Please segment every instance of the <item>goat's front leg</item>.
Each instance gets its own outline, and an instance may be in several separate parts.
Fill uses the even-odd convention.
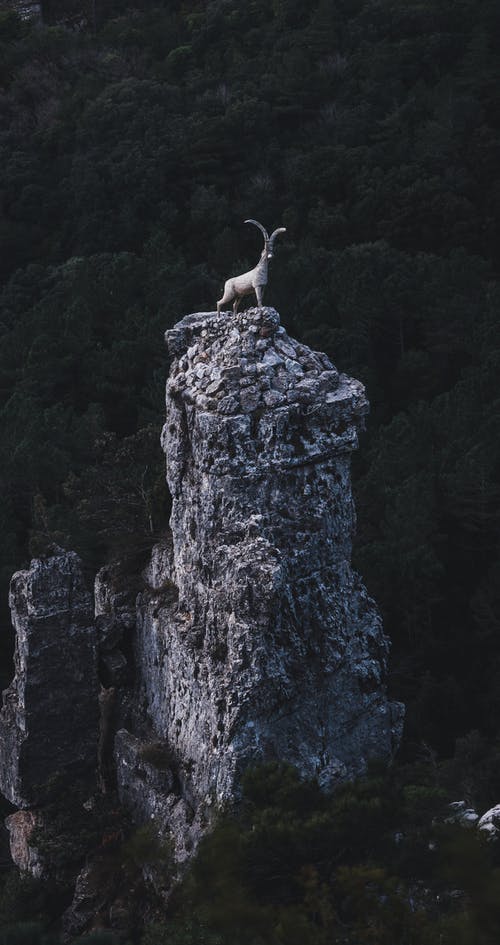
[[[241,300],[241,298],[237,296],[235,299],[233,306],[233,314],[235,314],[237,313],[239,304]]]
[[[255,287],[255,291],[257,302],[258,307],[262,307],[263,303],[263,296],[264,286],[262,285],[256,285]]]

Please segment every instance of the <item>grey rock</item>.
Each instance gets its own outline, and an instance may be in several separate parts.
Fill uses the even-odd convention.
[[[278,391],[274,390],[270,390],[263,393],[263,400],[264,404],[268,407],[274,407],[278,406],[282,404],[286,401],[286,397]]]
[[[500,833],[500,805],[496,805],[484,813],[477,823],[478,829],[486,836],[488,840],[497,840]]]
[[[108,615],[99,615],[95,621],[99,650],[104,653],[113,651],[121,643],[124,633],[124,626],[112,616]]]
[[[236,413],[239,407],[239,399],[233,395],[228,395],[220,400],[218,407],[219,413],[224,414],[229,414]]]
[[[255,410],[261,401],[261,392],[260,387],[251,386],[241,391],[240,395],[241,409],[246,412]]]
[[[17,572],[12,578],[9,599],[16,636],[14,679],[4,694],[0,718],[0,790],[16,807],[28,807],[44,798],[47,783],[56,775],[69,783],[75,777],[93,782],[96,770],[98,717],[97,641],[91,597],[85,586],[80,561],[76,554],[60,552],[50,558],[32,560],[29,570]]]
[[[149,742],[140,740],[123,729],[116,733],[115,744],[115,754],[117,765],[117,779],[120,796],[125,799],[127,808],[142,816],[142,811],[147,810],[146,819],[161,819],[161,812],[166,796],[172,792],[174,780],[168,747],[157,740]]]
[[[94,583],[94,603],[96,619],[106,617],[118,623],[125,630],[131,630],[135,625],[135,610],[136,582],[131,581],[130,576],[119,560],[104,567],[97,573]],[[149,566],[150,570],[156,568],[156,560],[152,559]],[[163,550],[163,545],[159,547]]]
[[[285,366],[286,370],[295,374],[298,378],[302,378],[304,376],[304,372],[301,366],[298,361],[287,358],[285,361]]]
[[[171,535],[169,533],[163,541],[154,547],[148,564],[142,573],[143,580],[151,591],[160,591],[164,589],[165,585],[165,575],[170,573],[173,563],[173,548]]]
[[[154,824],[160,837],[172,837],[175,846],[176,860],[180,864],[188,859],[209,822],[207,815],[211,803],[199,803],[195,811],[189,801],[188,792],[182,789],[187,775],[182,766],[170,752],[169,746],[156,740],[140,740],[123,728],[117,732],[115,740],[115,754],[118,792],[121,802],[131,813],[137,823]]]
[[[213,402],[206,396],[202,395],[198,395],[195,401],[196,405],[199,410],[205,411],[209,409],[213,406]]]
[[[120,561],[104,567],[97,573],[94,583],[94,601],[98,648],[108,684],[114,684],[117,680],[124,681],[127,675],[126,662],[123,654],[118,649],[126,636],[132,632],[135,625],[135,607],[136,587],[124,571]],[[156,561],[153,557],[148,567],[151,577],[157,566]]]
[[[469,807],[465,801],[457,801],[449,804],[448,807],[450,812],[449,816],[445,819],[445,823],[454,823],[466,828],[474,827],[478,825],[479,817],[477,813],[473,808]]]
[[[295,389],[301,393],[306,393],[311,395],[311,397],[317,397],[320,388],[318,380],[314,378],[304,378],[298,382]]]
[[[276,311],[253,308],[239,316],[200,313],[189,316],[166,333],[171,354],[181,359],[188,345],[196,350],[202,329],[210,370],[239,370],[242,349],[248,362],[265,360],[271,376],[256,370],[254,386],[241,389],[241,400],[232,396],[214,400],[213,412],[196,410],[189,384],[179,397],[167,396],[167,419],[162,436],[172,501],[172,556],[154,554],[157,563],[162,560],[165,573],[139,595],[135,650],[138,704],[144,707],[147,727],[168,746],[176,773],[172,792],[154,785],[150,773],[136,773],[138,731],[120,734],[115,746],[121,795],[138,819],[159,818],[172,835],[180,858],[196,843],[219,806],[237,795],[242,771],[249,765],[276,757],[296,765],[304,776],[316,777],[325,789],[365,771],[370,758],[390,760],[401,735],[403,707],[388,701],[385,686],[388,645],[377,609],[350,563],[354,516],[350,482],[350,457],[369,406],[361,383],[342,375],[326,394],[319,390],[321,374],[334,370],[329,359],[300,346],[311,364],[305,388],[301,370],[285,371],[277,340],[298,349],[281,328]],[[258,335],[270,343],[264,355],[252,343]],[[250,408],[244,398],[261,396],[258,410]],[[289,402],[285,402],[279,372],[286,376]],[[259,387],[262,378],[271,379],[272,391]]]
[[[328,356],[323,352],[314,352],[316,357],[322,365],[325,371],[334,371],[336,370],[334,366]]]
[[[101,659],[101,663],[105,673],[107,685],[118,686],[126,684],[129,675],[129,671],[127,661],[124,655],[120,650],[115,649],[111,652],[102,654]]]
[[[339,377],[338,371],[334,369],[334,370],[323,371],[319,376],[318,381],[320,390],[331,390],[335,389],[338,385]]]
[[[271,378],[271,387],[276,390],[286,392],[290,386],[293,382],[290,376],[285,370],[279,371]]]
[[[284,358],[279,355],[276,350],[269,349],[263,354],[262,361],[265,365],[272,366],[284,365]]]
[[[221,369],[221,374],[224,379],[229,380],[237,380],[241,375],[241,370],[239,365],[234,365],[230,366],[223,366]]]
[[[297,351],[295,346],[291,343],[287,342],[280,338],[275,340],[275,347],[277,352],[282,355],[286,358],[290,359],[297,359]]]

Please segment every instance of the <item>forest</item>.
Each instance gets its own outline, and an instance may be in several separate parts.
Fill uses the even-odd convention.
[[[118,552],[145,556],[169,519],[160,439],[167,360],[162,333],[188,312],[214,309],[226,277],[255,263],[261,246],[246,217],[288,229],[273,261],[266,301],[277,308],[288,331],[366,384],[372,410],[353,470],[358,525],[353,561],[380,607],[392,644],[390,692],[406,704],[405,736],[396,768],[325,800],[284,769],[255,773],[240,820],[223,824],[201,855],[180,895],[173,927],[152,923],[143,945],[262,945],[334,942],[377,945],[489,945],[499,939],[500,856],[468,836],[447,835],[460,876],[446,879],[448,865],[428,862],[434,818],[443,802],[461,799],[485,809],[500,801],[500,232],[500,7],[495,0],[194,0],[53,0],[42,5],[43,25],[21,17],[13,8],[0,11],[0,511],[1,683],[6,686],[12,672],[8,585],[12,573],[55,544],[81,553],[90,575]],[[47,902],[16,932],[20,902],[40,903],[7,874],[0,903],[0,920],[11,925],[4,945],[52,942]],[[443,915],[407,903],[414,877],[434,890],[455,883],[467,897]],[[387,839],[402,823],[410,836],[411,855],[395,854]],[[264,802],[257,778],[270,781]]]

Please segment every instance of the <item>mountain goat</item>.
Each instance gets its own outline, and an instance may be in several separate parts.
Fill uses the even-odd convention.
[[[222,306],[234,300],[233,313],[237,312],[239,303],[242,298],[255,291],[258,307],[262,306],[263,292],[268,280],[268,262],[273,256],[273,247],[274,241],[278,234],[286,232],[286,228],[278,228],[269,236],[265,228],[257,220],[249,219],[243,222],[253,224],[260,229],[264,237],[264,246],[258,263],[255,268],[241,275],[229,279],[225,282],[223,296],[217,303],[217,313],[220,314]]]

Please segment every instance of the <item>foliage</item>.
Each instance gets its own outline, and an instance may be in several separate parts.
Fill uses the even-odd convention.
[[[126,841],[121,851],[121,856],[123,864],[134,870],[144,867],[154,867],[157,872],[162,874],[164,879],[171,875],[172,867],[172,845],[169,840],[161,839],[158,830],[154,824],[148,824],[133,831]]]
[[[56,945],[56,938],[52,935],[44,930],[43,926],[37,923],[25,922],[21,922],[15,925],[8,926],[0,930],[0,945]]]
[[[83,936],[78,939],[78,945],[116,945],[117,941],[112,932],[106,931],[97,931]]]
[[[28,876],[20,876],[17,871],[12,870],[3,876],[0,888],[0,945],[55,945],[57,938],[52,929],[57,918],[66,904],[66,898],[55,884]]]
[[[498,933],[498,852],[475,832],[445,823],[447,793],[434,782],[436,773],[429,761],[419,766],[382,773],[375,770],[366,778],[325,796],[314,782],[303,782],[292,768],[274,763],[251,771],[246,778],[241,810],[226,817],[202,843],[192,868],[174,897],[168,920],[148,927],[143,936],[142,945],[213,943],[217,945],[278,945],[307,943],[381,943],[385,945],[436,945],[455,941],[493,945]]]

